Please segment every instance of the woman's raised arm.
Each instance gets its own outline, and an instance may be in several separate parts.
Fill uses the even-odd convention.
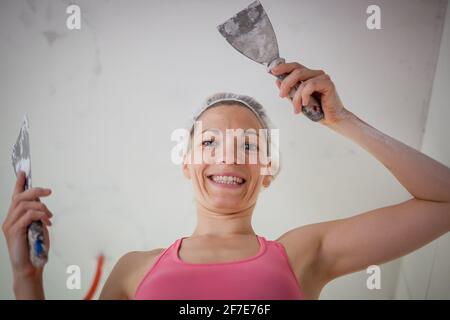
[[[273,70],[274,74],[290,72],[290,74],[282,83],[277,82],[281,96],[286,96],[292,86],[300,81],[304,81],[298,89],[293,105],[298,109],[302,103],[306,105],[312,92],[319,92],[325,116],[321,123],[338,133],[350,139],[366,150],[382,163],[413,196],[410,200],[394,205],[377,209],[348,218],[316,224],[291,230],[280,237],[295,252],[295,247],[302,248],[300,242],[304,240],[304,231],[308,228],[309,238],[317,244],[315,254],[310,264],[320,269],[320,275],[325,282],[342,275],[366,268],[370,265],[383,263],[399,257],[419,248],[449,231],[450,231],[450,169],[437,161],[372,127],[344,108],[338,96],[334,85],[329,76],[322,72],[319,75],[297,63],[281,65]],[[294,259],[302,259],[299,254]]]

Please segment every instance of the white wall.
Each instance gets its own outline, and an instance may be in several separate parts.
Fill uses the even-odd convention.
[[[251,1],[240,1],[74,1],[82,7],[83,22],[81,31],[69,31],[65,27],[67,1],[36,0],[18,1],[0,1],[0,220],[4,219],[15,179],[10,162],[11,146],[15,141],[23,114],[27,112],[30,117],[33,178],[34,186],[50,186],[55,192],[46,202],[55,215],[51,233],[51,256],[45,272],[45,286],[48,298],[79,299],[84,295],[93,273],[96,253],[106,253],[106,274],[110,271],[117,259],[127,251],[166,247],[180,237],[191,233],[196,223],[191,187],[183,177],[179,168],[170,162],[171,131],[184,125],[192,109],[212,92],[228,90],[251,95],[264,104],[280,132],[283,169],[270,191],[261,194],[254,218],[254,230],[272,240],[288,230],[304,224],[343,217],[406,200],[410,196],[386,169],[362,149],[327,129],[293,113],[288,102],[279,99],[273,78],[266,73],[265,69],[235,52],[217,32],[215,27]],[[395,1],[328,0],[312,1],[266,1],[264,5],[277,33],[281,54],[289,61],[297,61],[310,67],[324,69],[331,75],[346,106],[368,123],[416,148],[421,146],[440,41],[446,1],[399,0]],[[366,274],[361,272],[337,279],[324,288],[321,298],[361,298],[374,299],[395,297],[399,260],[382,265],[382,290],[369,291],[366,287]],[[5,242],[0,242],[0,298],[12,298],[12,282]],[[65,286],[67,265],[78,264],[82,271],[82,290],[68,291]],[[379,4],[382,11],[382,30],[369,31],[365,25],[368,4]]]
[[[396,295],[397,299],[450,299],[450,234],[446,234],[423,248],[412,253],[402,258],[398,285]],[[450,110],[449,106],[450,94],[450,6],[447,6],[446,16],[439,55],[433,86],[428,116],[421,151],[450,167],[450,157],[448,119],[450,119]]]

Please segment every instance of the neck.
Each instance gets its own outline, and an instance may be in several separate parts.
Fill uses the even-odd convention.
[[[250,207],[249,208],[232,212],[222,213],[217,212],[210,209],[197,202],[197,225],[191,237],[201,236],[228,237],[239,235],[256,235],[252,227],[251,220],[255,204]]]

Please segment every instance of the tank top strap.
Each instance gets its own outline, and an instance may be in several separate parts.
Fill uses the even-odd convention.
[[[176,261],[178,258],[178,254],[181,244],[182,240],[188,237],[186,236],[184,236],[179,238],[173,243],[170,254],[170,257],[172,261]]]
[[[285,248],[283,244],[278,241],[274,240],[269,240],[269,241],[277,250],[283,257],[287,258],[287,253]]]

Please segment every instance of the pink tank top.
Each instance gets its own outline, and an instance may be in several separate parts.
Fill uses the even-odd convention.
[[[181,260],[178,253],[182,240],[187,237],[180,238],[157,256],[152,266],[140,282],[135,294],[135,299],[168,300],[299,300],[304,299],[303,293],[290,266],[285,249],[282,244],[276,241],[267,240],[262,236],[256,235],[260,245],[258,253],[251,257],[239,261],[203,264],[189,263]]]

